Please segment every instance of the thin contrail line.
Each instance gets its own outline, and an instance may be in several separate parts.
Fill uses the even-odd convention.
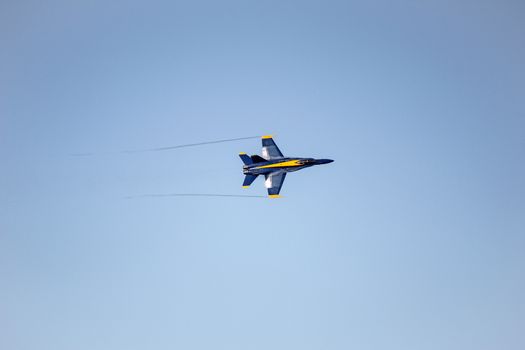
[[[146,198],[151,197],[149,198],[170,197],[224,197],[247,198],[267,198],[267,196],[253,195],[246,195],[224,194],[219,194],[197,193],[172,193],[170,194],[148,194],[129,196],[124,197],[127,199],[142,198]]]
[[[250,137],[245,137],[210,141],[195,143],[172,146],[163,147],[146,149],[136,150],[126,150],[120,153],[137,153],[148,152],[163,151],[176,149],[190,147],[205,145],[236,141],[250,139],[260,138],[260,136],[248,136]]]
[[[184,144],[179,145],[162,147],[145,149],[129,150],[125,150],[118,152],[107,152],[93,153],[89,152],[75,153],[70,154],[70,156],[81,157],[93,156],[98,155],[123,154],[123,153],[128,154],[138,153],[153,152],[172,150],[177,149],[191,147],[213,144],[229,142],[251,139],[259,138],[262,136],[251,136],[247,137],[243,137],[237,138],[216,140],[196,143]]]

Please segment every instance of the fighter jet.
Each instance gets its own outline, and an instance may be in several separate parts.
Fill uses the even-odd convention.
[[[282,186],[287,173],[296,171],[316,165],[331,163],[334,160],[328,159],[323,159],[288,157],[284,157],[274,141],[271,135],[262,136],[262,157],[258,155],[249,156],[245,153],[240,153],[239,155],[244,164],[242,173],[246,175],[243,184],[243,188],[248,188],[259,175],[265,175],[265,186],[268,191],[269,198],[278,198]]]

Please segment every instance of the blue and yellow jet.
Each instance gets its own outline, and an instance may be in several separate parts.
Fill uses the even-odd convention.
[[[243,183],[244,188],[248,188],[259,175],[265,175],[265,187],[267,188],[269,197],[274,198],[280,197],[279,194],[283,183],[287,173],[299,170],[316,165],[331,163],[334,160],[328,159],[300,158],[294,158],[284,157],[271,136],[262,136],[262,157],[258,155],[249,156],[245,153],[240,153],[239,155],[244,164],[243,168],[243,172],[246,176]]]

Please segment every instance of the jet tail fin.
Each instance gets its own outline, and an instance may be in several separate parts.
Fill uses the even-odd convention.
[[[267,160],[258,155],[252,155],[251,158],[254,164],[255,163],[266,162]]]
[[[246,188],[250,186],[257,177],[259,175],[255,175],[248,174],[245,178],[243,183],[243,187]]]
[[[249,165],[253,164],[253,162],[251,158],[245,153],[240,153],[239,155],[241,159],[245,165]]]

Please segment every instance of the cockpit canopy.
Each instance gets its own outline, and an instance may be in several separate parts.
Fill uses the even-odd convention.
[[[310,164],[315,162],[315,159],[313,158],[304,158],[306,159],[301,159],[300,161],[301,163],[307,165],[305,164]]]

